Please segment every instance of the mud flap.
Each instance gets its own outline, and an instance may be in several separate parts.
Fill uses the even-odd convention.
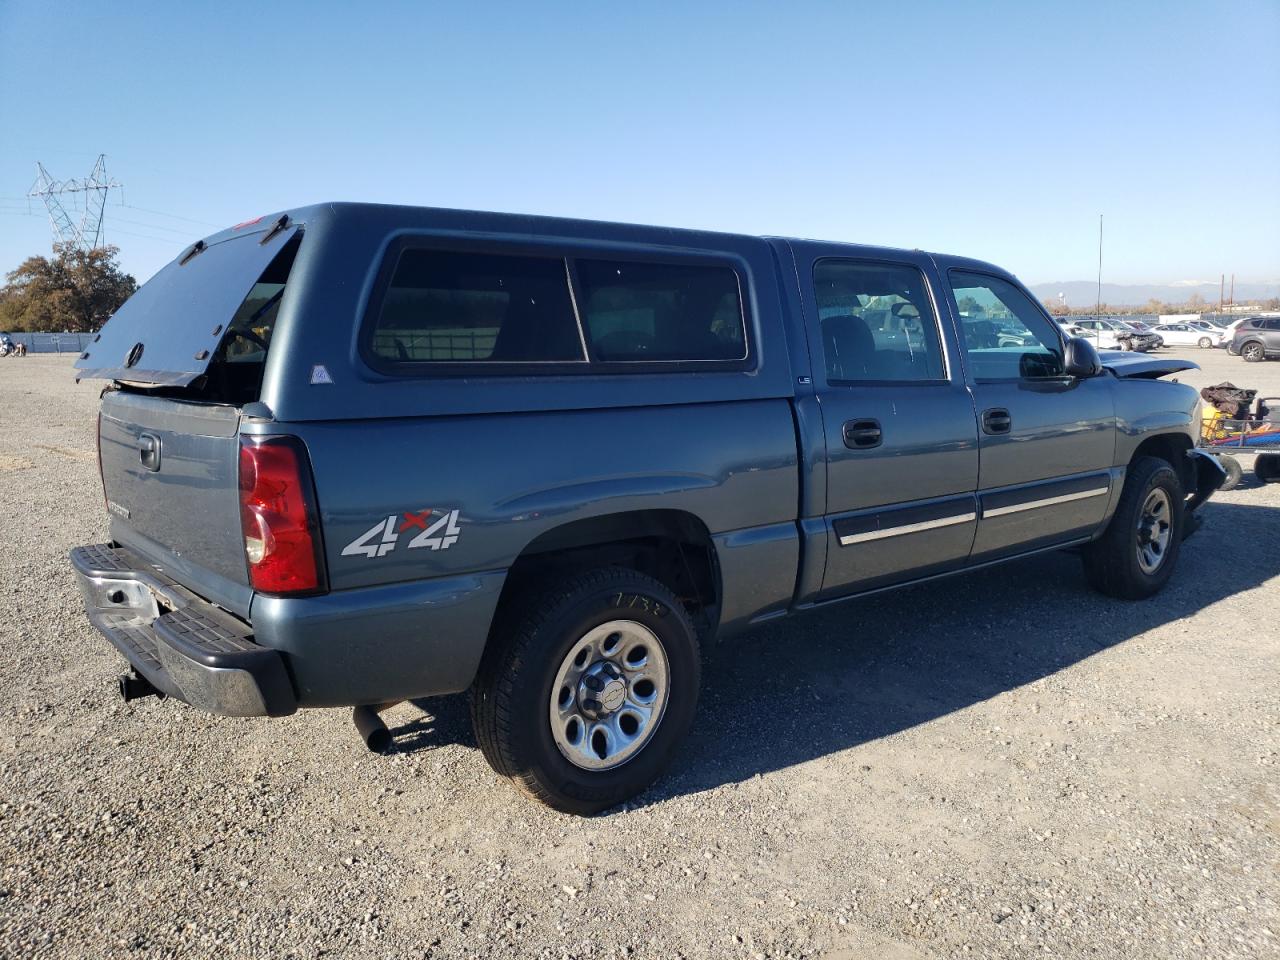
[[[1204,520],[1194,511],[1205,502],[1222,486],[1226,478],[1226,472],[1216,457],[1202,450],[1192,449],[1187,452],[1187,456],[1191,459],[1195,481],[1195,491],[1186,499],[1183,540],[1187,539],[1198,530]]]

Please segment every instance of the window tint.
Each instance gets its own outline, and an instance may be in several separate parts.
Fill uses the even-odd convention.
[[[814,268],[815,299],[820,321],[828,382],[889,382],[943,380],[945,373],[936,320],[920,271],[910,266],[828,259],[819,261]]]
[[[580,306],[586,335],[594,358],[605,361],[729,361],[746,359],[747,353],[743,311],[737,275],[729,266],[683,265],[581,259],[574,262],[582,295]]]
[[[950,279],[960,316],[963,343],[976,380],[1031,379],[1062,377],[1063,371],[1060,340],[1051,323],[1029,298],[1014,285],[1000,278],[952,270]],[[1099,322],[1095,326],[1104,329],[1112,325]]]
[[[406,249],[401,253],[372,331],[372,351],[376,356],[393,361],[454,362],[522,362],[581,361],[585,359],[569,291],[567,272],[563,259],[538,257],[452,252],[428,249]]]

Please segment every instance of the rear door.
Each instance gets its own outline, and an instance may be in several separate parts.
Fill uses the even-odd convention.
[[[911,253],[862,255],[858,247],[795,241],[795,252],[827,453],[827,562],[821,593],[825,598],[858,592],[960,567],[969,555],[976,525],[977,431],[973,405],[956,362],[953,334],[940,319],[936,301],[937,276],[928,257]]]
[[[981,513],[971,559],[978,562],[1074,539],[1092,531],[1102,521],[1118,471],[1113,469],[1115,445],[1114,379],[1106,375],[1080,380],[1063,374],[1064,343],[1058,327],[1013,279],[963,266],[946,269],[949,307],[955,311],[964,352],[966,375],[977,407],[980,451],[979,496]],[[992,345],[982,332],[990,322],[1021,333],[1023,345]]]

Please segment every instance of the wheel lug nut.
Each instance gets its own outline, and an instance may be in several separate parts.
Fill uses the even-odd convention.
[[[599,701],[594,699],[588,699],[583,702],[583,707],[588,711],[596,712],[600,710],[601,705]]]
[[[590,689],[598,692],[603,688],[604,684],[597,676],[589,676],[584,681],[586,686]]]

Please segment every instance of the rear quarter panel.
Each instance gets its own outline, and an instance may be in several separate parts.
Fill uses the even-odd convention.
[[[297,432],[307,445],[315,472],[331,586],[338,590],[507,568],[534,538],[560,524],[605,514],[648,509],[685,510],[701,519],[712,535],[785,523],[794,529],[799,481],[795,435],[789,404],[785,399],[689,405],[301,425]],[[368,541],[374,548],[390,543],[385,552],[347,549],[390,517],[393,526]]]

